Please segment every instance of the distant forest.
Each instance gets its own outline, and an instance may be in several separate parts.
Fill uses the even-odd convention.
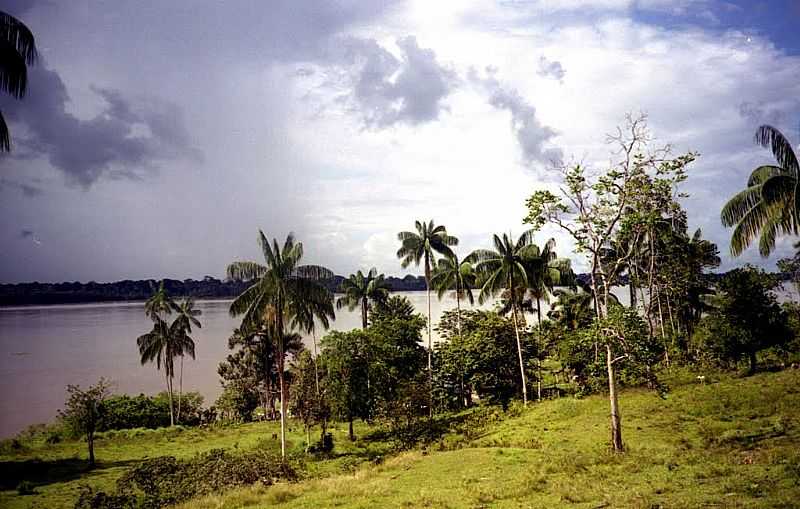
[[[147,280],[126,280],[109,283],[82,282],[0,284],[0,306],[63,304],[147,300],[159,286],[159,280],[149,279]],[[188,279],[184,280],[164,279],[165,287],[169,294],[178,297],[191,297],[197,299],[222,298],[234,298],[250,285],[244,282],[224,281],[207,276],[201,280]],[[421,276],[408,275],[402,278],[390,276],[386,280],[392,291],[406,291],[425,290],[425,279]],[[336,293],[345,277],[336,276],[323,284],[330,290]]]

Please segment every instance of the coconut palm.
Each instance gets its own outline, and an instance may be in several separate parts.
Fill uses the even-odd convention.
[[[534,243],[534,230],[529,230],[522,234],[515,243],[508,234],[493,235],[494,250],[480,249],[473,252],[467,257],[467,261],[473,263],[482,283],[479,299],[480,304],[507,289],[512,296],[511,300],[511,313],[515,331],[523,395],[523,402],[527,405],[527,381],[525,373],[521,342],[519,334],[518,309],[517,299],[512,297],[517,289],[529,287],[530,262],[540,255],[538,248]]]
[[[428,339],[428,365],[429,385],[432,392],[432,327],[431,304],[431,275],[436,253],[446,256],[453,256],[452,247],[458,245],[458,239],[447,234],[446,228],[442,225],[436,226],[432,219],[427,223],[415,221],[416,232],[405,231],[398,233],[398,239],[401,243],[401,247],[397,252],[397,256],[401,261],[401,267],[406,268],[412,264],[416,266],[423,264],[427,295],[428,309],[428,321],[427,325]],[[432,404],[429,411],[432,412]]]
[[[727,227],[735,227],[732,235],[730,248],[732,255],[737,256],[748,247],[755,237],[759,235],[759,251],[762,257],[767,257],[774,249],[777,235],[797,235],[800,224],[800,193],[797,188],[800,183],[800,164],[791,144],[778,129],[768,125],[761,125],[756,132],[754,141],[761,146],[770,148],[778,165],[764,165],[757,168],[750,175],[746,189],[731,198],[722,209],[721,216],[722,224]]]
[[[431,285],[437,292],[437,297],[441,300],[446,293],[452,290],[452,295],[455,297],[457,306],[457,329],[460,336],[461,333],[461,299],[466,300],[471,305],[475,304],[472,289],[476,284],[477,275],[471,263],[465,261],[459,263],[458,257],[454,254],[439,259],[431,278]]]
[[[361,308],[362,328],[366,329],[368,325],[368,316],[372,303],[378,304],[385,302],[389,295],[389,286],[384,278],[384,274],[378,274],[377,270],[374,266],[365,276],[360,269],[354,274],[352,274],[342,282],[340,289],[343,295],[336,300],[336,306],[338,310],[346,307],[351,311],[357,307]]]
[[[195,346],[193,341],[189,334],[191,334],[193,325],[201,329],[201,324],[197,317],[202,315],[202,310],[196,309],[192,298],[186,298],[178,303],[173,303],[173,309],[178,315],[176,320],[183,329],[189,341],[192,341],[192,356],[194,359],[194,350]],[[182,402],[182,377],[183,371],[184,355],[181,353],[180,360],[179,389],[177,411],[177,420],[180,421]]]
[[[17,99],[23,98],[27,89],[27,66],[34,64],[37,58],[37,53],[34,36],[26,25],[14,17],[0,10],[0,89]],[[10,152],[10,133],[1,111],[0,113],[0,152]]]
[[[153,330],[136,338],[142,365],[155,361],[158,371],[163,364],[164,368],[170,411],[170,426],[174,425],[175,419],[173,400],[174,359],[179,356],[188,355],[195,357],[195,346],[179,317],[170,324],[159,318],[154,323]]]
[[[329,269],[315,265],[299,265],[303,252],[303,244],[295,241],[293,234],[288,235],[282,248],[274,238],[271,244],[260,229],[258,239],[266,264],[249,261],[232,262],[227,269],[227,276],[233,280],[253,283],[237,297],[230,306],[230,315],[236,317],[241,316],[243,326],[261,323],[269,325],[278,346],[278,369],[281,411],[281,453],[284,460],[286,453],[286,393],[284,373],[287,334],[286,329],[293,317],[302,316],[309,304],[315,309],[324,307],[332,301],[333,295],[319,282],[332,278],[333,274]]]

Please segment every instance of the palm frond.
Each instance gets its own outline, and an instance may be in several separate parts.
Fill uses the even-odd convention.
[[[251,261],[238,261],[230,264],[226,269],[227,277],[232,280],[237,281],[251,281],[262,278],[265,276],[269,269],[265,266]]]
[[[749,187],[733,196],[724,206],[721,212],[720,217],[723,225],[727,227],[735,226],[738,223],[757,205],[762,202],[761,189],[761,185],[757,185]]]
[[[10,137],[10,133],[7,125],[1,111],[0,112],[0,152],[9,152],[11,148]]]
[[[302,278],[317,281],[328,280],[333,278],[334,274],[330,269],[317,265],[304,265],[295,268],[295,275]]]
[[[756,143],[764,147],[770,148],[775,158],[783,169],[792,173],[796,176],[800,176],[800,168],[798,161],[791,144],[779,130],[769,125],[762,125],[757,130],[754,138]]]
[[[38,56],[35,44],[35,40],[34,36],[28,27],[18,19],[0,10],[0,39],[1,39],[11,44],[28,65],[33,65],[36,61]]]

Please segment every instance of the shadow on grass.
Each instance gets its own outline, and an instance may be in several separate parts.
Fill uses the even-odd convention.
[[[87,460],[73,458],[50,460],[33,459],[21,461],[6,461],[0,462],[0,490],[15,489],[21,481],[28,481],[38,486],[71,481],[90,475],[100,473],[106,470],[115,468],[128,467],[141,462],[141,460],[109,461],[98,461],[94,468],[89,468]]]

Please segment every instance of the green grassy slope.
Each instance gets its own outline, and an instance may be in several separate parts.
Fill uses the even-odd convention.
[[[700,384],[686,372],[666,378],[672,389],[665,401],[645,390],[624,391],[620,399],[627,454],[615,455],[608,452],[608,405],[603,395],[582,399],[565,398],[497,414],[479,427],[462,426],[425,450],[406,452],[374,466],[370,459],[388,452],[388,443],[361,440],[351,444],[346,438],[346,425],[335,430],[336,456],[332,459],[305,462],[306,480],[297,483],[250,487],[194,500],[181,508],[283,507],[287,508],[434,507],[468,508],[495,507],[665,507],[797,507],[800,502],[800,369],[740,378],[724,376]],[[36,483],[36,495],[20,496],[12,489],[0,492],[0,508],[71,507],[82,484],[109,491],[126,467],[144,458],[165,455],[186,457],[215,448],[247,450],[257,445],[277,448],[277,423],[259,423],[226,428],[122,432],[98,441],[99,469],[85,472],[85,444],[73,441],[54,445],[34,444],[27,449],[0,456],[0,476],[24,478]],[[33,479],[21,474],[35,460],[49,467]],[[293,451],[302,450],[304,437],[296,424],[290,436]],[[356,434],[366,437],[368,429],[359,424]]]
[[[402,454],[377,467],[364,467],[355,473],[292,484],[249,488],[192,501],[183,508],[283,507],[288,508],[341,507],[345,508],[406,507],[478,508],[485,507],[566,507],[587,508],[610,507],[798,507],[800,496],[800,371],[790,370],[744,378],[728,378],[700,385],[690,377],[670,380],[674,388],[666,400],[646,391],[628,391],[622,394],[623,427],[628,453],[619,456],[607,452],[607,403],[603,397],[555,400],[535,406],[488,428],[488,432],[476,437],[450,436],[428,452],[419,451]]]

